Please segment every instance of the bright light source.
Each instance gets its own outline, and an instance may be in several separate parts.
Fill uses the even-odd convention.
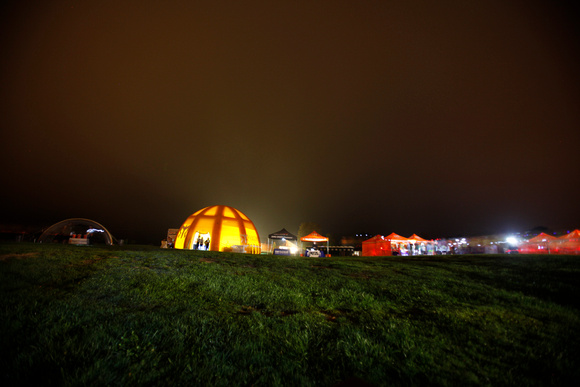
[[[506,242],[512,245],[514,245],[518,243],[517,239],[514,237],[507,237],[506,240]]]

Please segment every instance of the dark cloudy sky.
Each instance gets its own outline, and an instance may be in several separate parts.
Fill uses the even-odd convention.
[[[0,76],[0,160],[2,164],[1,223],[47,226],[70,217],[86,217],[104,224],[116,237],[158,244],[170,227],[178,227],[192,213],[208,205],[224,204],[238,208],[254,221],[262,238],[284,227],[295,233],[302,221],[319,222],[323,233],[346,234],[361,232],[409,235],[414,232],[428,237],[481,234],[529,229],[535,226],[580,228],[580,60],[576,17],[564,3],[533,1],[261,1],[15,1],[2,6]]]

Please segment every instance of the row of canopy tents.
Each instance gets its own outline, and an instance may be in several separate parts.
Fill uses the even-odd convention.
[[[369,256],[416,255],[435,255],[436,243],[422,238],[415,234],[411,235],[408,239],[395,233],[392,233],[387,236],[377,235],[367,240],[362,242],[362,256]]]
[[[276,245],[283,248],[288,247],[297,247],[298,237],[289,232],[284,228],[276,233],[269,234],[268,239],[268,251],[271,251],[275,249]],[[300,238],[300,242],[314,242],[315,244],[318,242],[326,242],[327,252],[328,254],[328,246],[329,238],[325,237],[321,235],[315,231],[305,236]]]
[[[556,237],[545,233],[541,233],[538,235],[521,244],[519,248],[519,253],[524,254],[555,254],[580,255],[580,230],[577,229],[569,233],[560,237]]]

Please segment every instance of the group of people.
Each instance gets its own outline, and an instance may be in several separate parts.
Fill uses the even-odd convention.
[[[209,250],[210,243],[210,239],[209,237],[204,240],[202,236],[199,236],[193,246],[193,249],[196,250]]]

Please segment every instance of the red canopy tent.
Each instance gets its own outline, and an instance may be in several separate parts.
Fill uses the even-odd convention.
[[[410,241],[406,238],[395,233],[392,233],[387,236],[378,235],[363,242],[363,247],[362,256],[391,256],[395,250],[396,254],[400,254],[402,247],[405,251],[407,249],[407,245]]]
[[[321,242],[328,241],[328,238],[321,235],[315,231],[313,231],[313,232],[303,237],[301,237],[301,241]]]
[[[392,233],[385,237],[384,237],[385,239],[396,242],[408,242],[408,238],[403,237],[395,233]]]
[[[305,236],[300,238],[301,241],[310,242],[315,242],[313,243],[320,242],[326,242],[327,244],[327,255],[329,250],[328,245],[329,238],[325,237],[321,235],[315,231],[313,231],[313,232]]]
[[[540,234],[530,239],[526,242],[520,246],[520,253],[525,254],[550,254],[550,243],[558,238],[551,235],[543,233]]]
[[[554,241],[550,244],[550,248],[555,254],[559,254],[580,255],[580,230],[576,229],[568,234],[561,237]]]
[[[395,233],[392,233],[385,237],[386,241],[387,239],[391,244],[391,251],[395,253],[395,255],[404,255],[408,251],[410,242],[409,239],[399,235]]]
[[[391,246],[391,242],[387,240],[382,235],[377,235],[367,240],[362,242],[362,256],[388,256],[392,255]]]
[[[427,242],[429,241],[423,238],[422,238],[416,234],[414,234],[407,238],[410,241],[423,242]]]
[[[434,250],[432,246],[432,241],[427,240],[421,237],[416,234],[412,234],[407,240],[412,243],[413,247],[413,255],[434,255]]]

